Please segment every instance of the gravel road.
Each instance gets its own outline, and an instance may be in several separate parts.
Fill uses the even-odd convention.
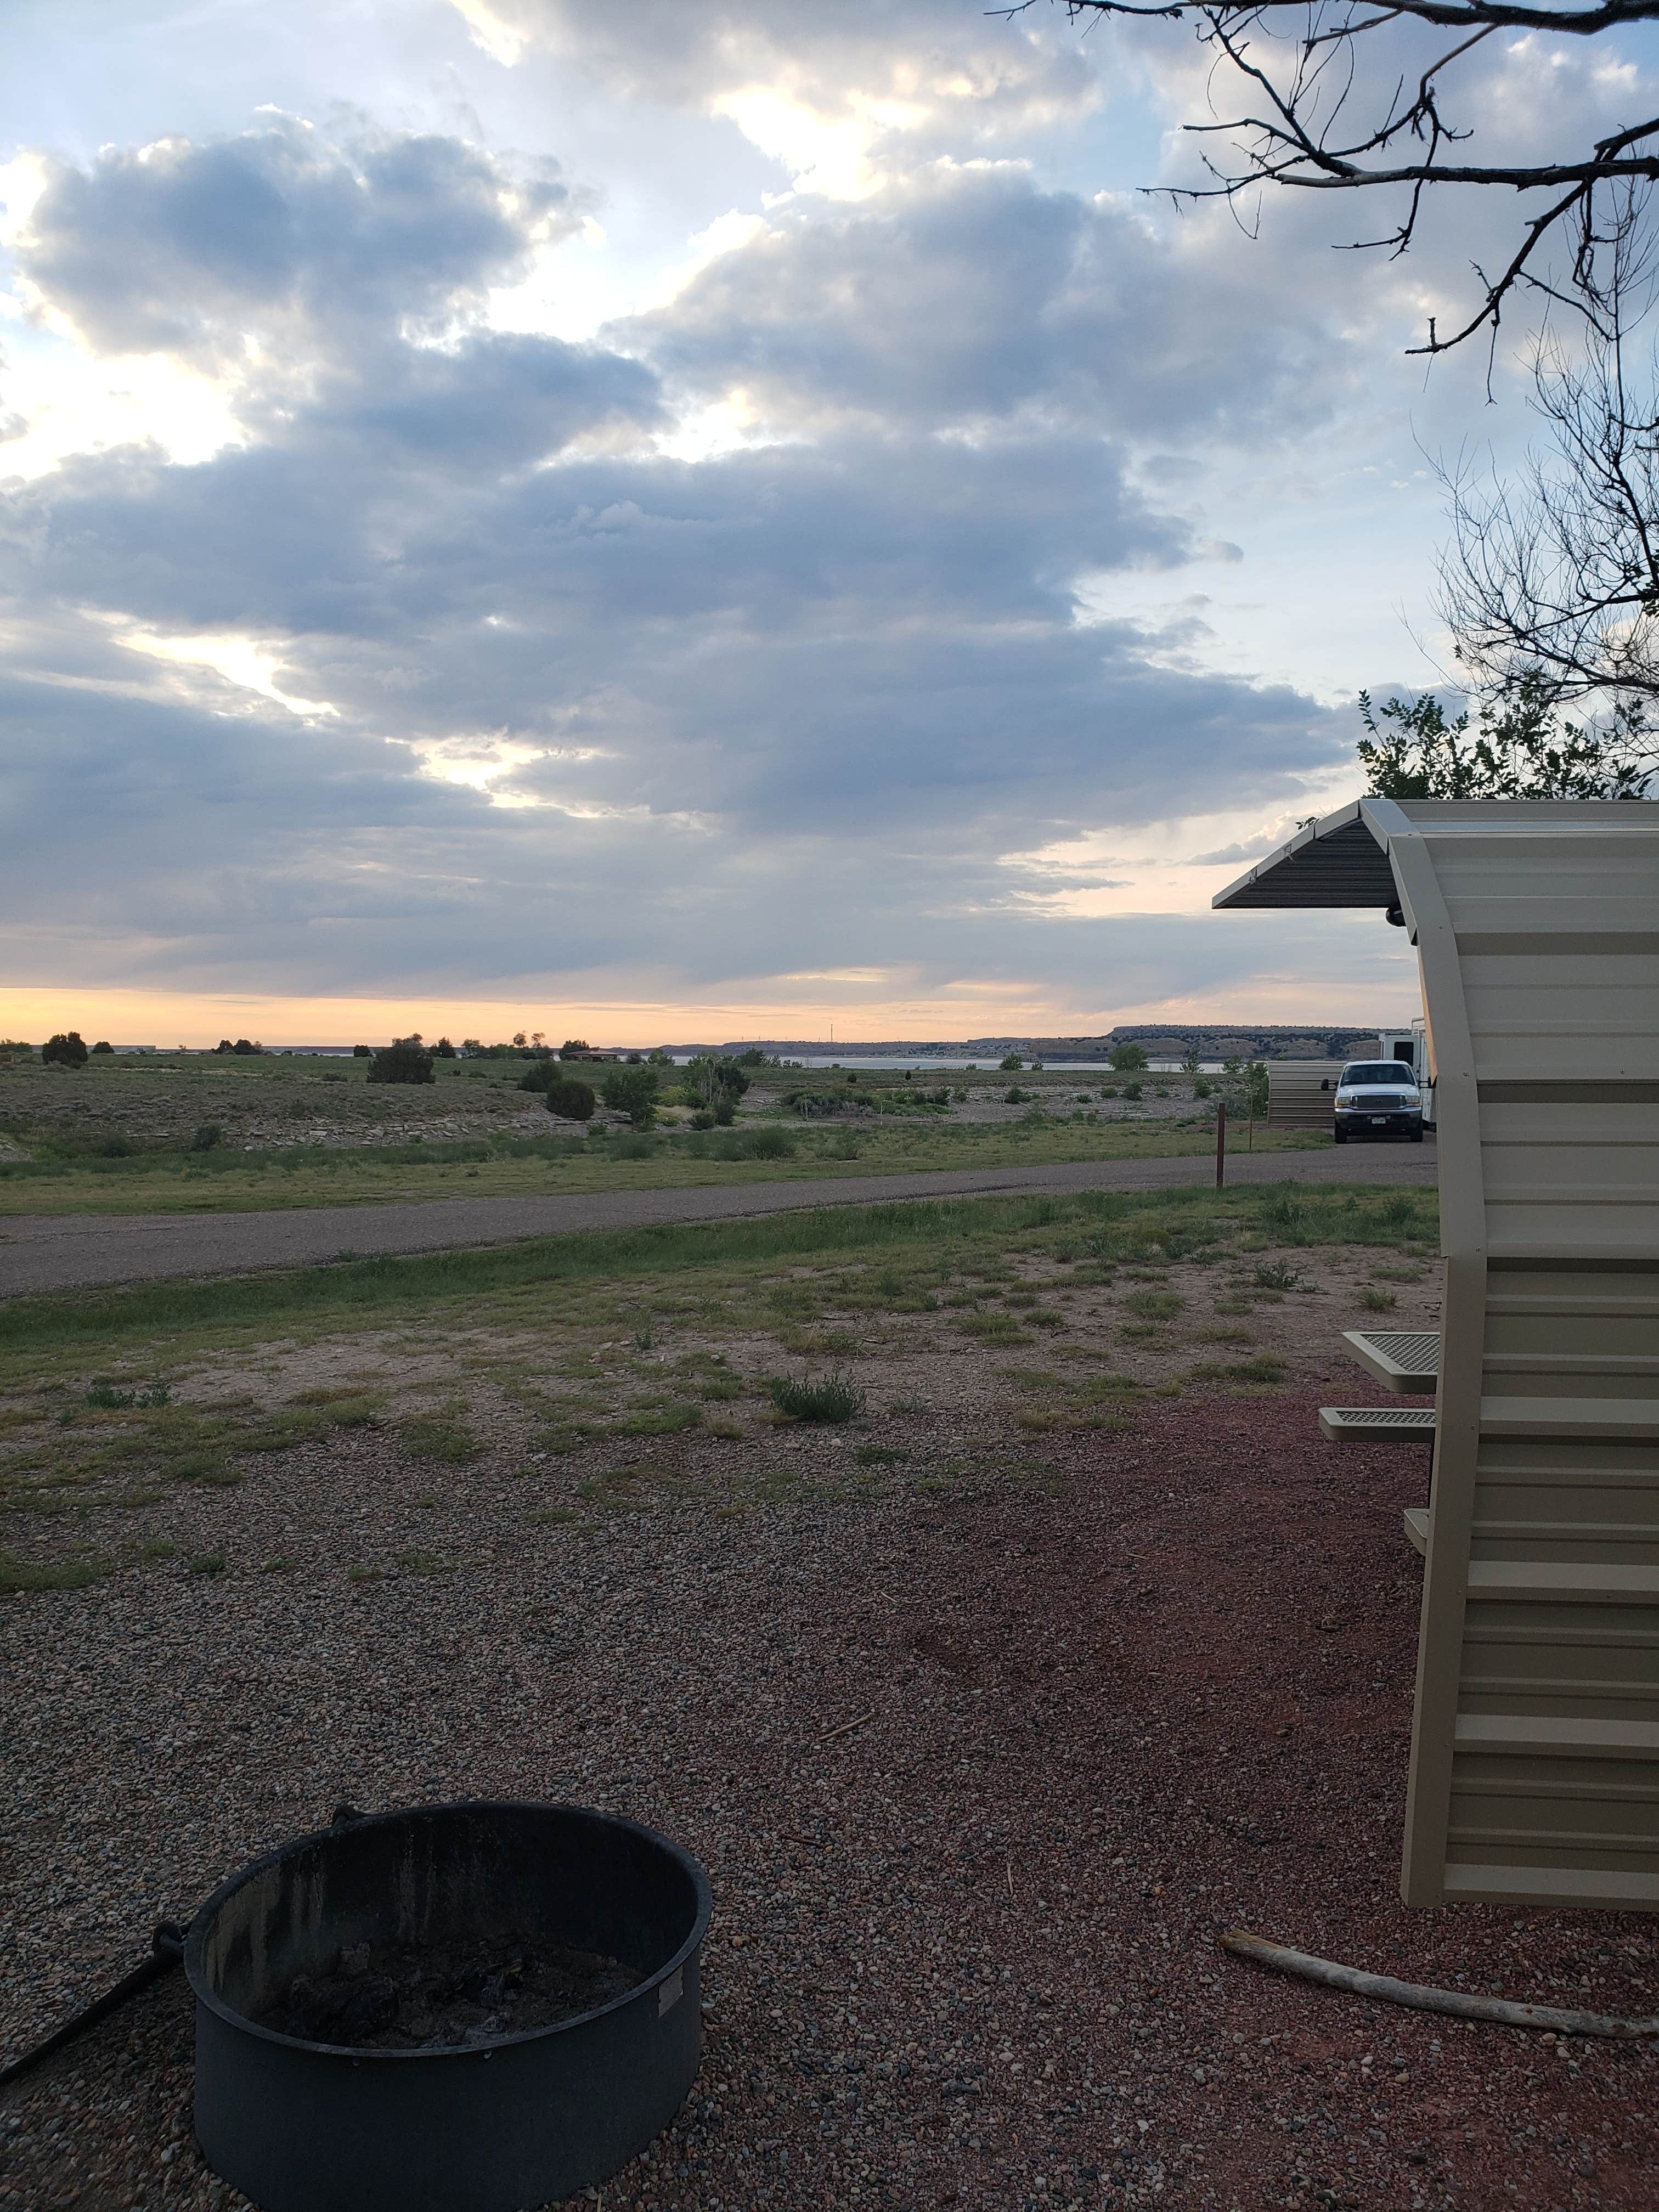
[[[180,1275],[208,1276],[360,1257],[454,1249],[534,1236],[745,1216],[813,1207],[981,1194],[1084,1189],[1137,1190],[1206,1183],[1213,1173],[1209,1157],[1188,1157],[534,1197],[447,1200],[434,1202],[220,1215],[15,1217],[0,1227],[0,1297]],[[1281,1181],[1432,1184],[1437,1177],[1437,1150],[1389,1144],[1333,1152],[1233,1156],[1226,1170],[1232,1183]]]

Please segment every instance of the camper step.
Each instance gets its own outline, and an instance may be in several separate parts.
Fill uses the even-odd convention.
[[[1322,1432],[1329,1441],[1375,1443],[1432,1441],[1437,1419],[1432,1408],[1377,1407],[1321,1407],[1318,1417]]]
[[[1385,1389],[1404,1394],[1431,1395],[1437,1385],[1441,1340],[1437,1331],[1346,1331],[1343,1339],[1352,1355]]]
[[[1426,1557],[1428,1540],[1429,1511],[1427,1507],[1405,1509],[1403,1516],[1404,1531],[1407,1540],[1419,1553]]]

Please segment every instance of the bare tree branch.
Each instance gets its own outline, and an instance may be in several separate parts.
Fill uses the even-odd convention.
[[[1440,186],[1553,193],[1548,207],[1525,221],[1516,248],[1495,278],[1477,271],[1478,304],[1452,335],[1442,337],[1431,321],[1427,342],[1410,350],[1431,356],[1452,349],[1484,329],[1495,333],[1510,296],[1522,288],[1577,307],[1605,338],[1610,320],[1597,246],[1606,197],[1659,181],[1659,116],[1633,122],[1584,147],[1540,163],[1487,163],[1456,156],[1474,132],[1443,109],[1445,82],[1494,33],[1505,30],[1589,38],[1659,19],[1659,0],[1609,0],[1593,7],[1522,5],[1508,0],[1057,0],[1073,18],[1189,21],[1245,94],[1244,112],[1185,127],[1206,141],[1226,140],[1230,156],[1203,155],[1211,183],[1155,189],[1177,203],[1237,198],[1269,185],[1312,191],[1398,191],[1407,197],[1397,226],[1355,246],[1403,255],[1415,241],[1429,192]],[[1343,118],[1367,94],[1359,44],[1414,25],[1456,34],[1411,76],[1391,69],[1367,118],[1350,131]],[[1559,280],[1551,270],[1550,251],[1559,239],[1568,246],[1571,276]],[[998,13],[1018,16],[1036,3],[1019,0]],[[1339,55],[1345,65],[1340,82],[1330,72]]]

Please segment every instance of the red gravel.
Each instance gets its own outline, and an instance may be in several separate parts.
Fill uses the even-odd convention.
[[[901,1494],[872,1504],[790,1504],[726,1521],[691,1508],[616,1520],[592,1538],[557,1528],[504,1534],[484,1593],[450,1579],[298,1589],[277,1578],[143,1580],[12,1602],[0,1663],[33,1668],[34,1725],[16,1745],[0,1880],[24,1961],[3,2016],[15,2046],[133,1955],[147,1915],[185,1910],[249,1852],[318,1820],[338,1796],[371,1806],[448,1794],[568,1795],[639,1814],[684,1839],[711,1868],[717,1913],[706,1967],[709,2042],[700,2084],[670,2139],[604,2191],[605,2203],[709,2212],[848,2206],[1261,2206],[1655,2208],[1656,2053],[1437,2020],[1268,1978],[1220,1954],[1213,1938],[1235,1921],[1325,1954],[1411,1978],[1616,2012],[1659,2012],[1648,1920],[1467,1907],[1407,1914],[1395,1897],[1419,1573],[1399,1516],[1422,1492],[1420,1454],[1322,1447],[1310,1396],[1176,1401],[1143,1408],[1132,1431],[1045,1443],[1060,1488]],[[0,2120],[0,2204],[91,2212],[232,2204],[188,2146],[188,2010],[175,1981],[14,2092]],[[316,1460],[292,1477],[286,1510],[359,1510],[363,1492]],[[356,1471],[392,1480],[391,1448],[368,1439]]]

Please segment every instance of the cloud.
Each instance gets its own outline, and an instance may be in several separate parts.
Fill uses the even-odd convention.
[[[687,8],[678,0],[633,0],[627,9],[592,9],[580,0],[454,0],[479,43],[509,66],[532,47],[547,51],[620,99],[726,117],[805,191],[854,198],[886,181],[896,161],[901,167],[950,148],[999,150],[1061,123],[1075,123],[1101,104],[1097,58],[1058,13],[988,17],[968,0],[862,0],[858,9],[780,6],[775,0],[744,0]]]
[[[933,168],[847,206],[776,209],[659,309],[582,344],[489,327],[483,302],[581,200],[547,165],[541,183],[462,140],[358,130],[338,142],[283,118],[251,133],[54,167],[19,248],[40,307],[91,348],[158,351],[234,393],[242,441],[185,464],[143,444],[76,455],[31,483],[0,487],[0,592],[16,613],[4,718],[9,798],[27,857],[0,890],[0,927],[12,973],[61,971],[95,957],[126,981],[329,992],[510,982],[626,997],[764,992],[767,978],[881,973],[935,996],[968,976],[979,989],[1149,992],[1162,940],[1172,975],[1196,972],[1198,935],[1063,910],[1005,860],[1101,829],[1237,809],[1259,820],[1326,772],[1345,742],[1330,715],[1294,689],[1166,665],[1165,641],[1113,611],[1113,583],[1181,570],[1203,547],[1190,476],[1138,471],[1139,447],[1269,433],[1295,391],[1308,418],[1321,401],[1313,325],[1204,279],[1116,205],[1039,190],[1018,170]],[[744,388],[767,410],[753,438],[690,459],[670,449],[695,410]]]
[[[1118,200],[1040,190],[1021,169],[941,165],[888,188],[852,210],[782,209],[764,229],[711,260],[667,306],[609,333],[701,396],[738,392],[758,420],[796,430],[857,419],[908,431],[1059,421],[1105,434],[1306,438],[1352,374],[1310,303],[1276,299],[1266,313],[1255,271],[1205,225],[1174,239]]]
[[[326,138],[296,118],[276,116],[259,129],[202,144],[175,137],[137,149],[108,148],[86,169],[56,161],[13,246],[20,269],[32,288],[97,351],[240,359],[251,339],[314,341],[320,332],[442,320],[525,270],[538,246],[575,228],[582,210],[550,162],[522,177],[453,137],[366,131],[346,141]]]

